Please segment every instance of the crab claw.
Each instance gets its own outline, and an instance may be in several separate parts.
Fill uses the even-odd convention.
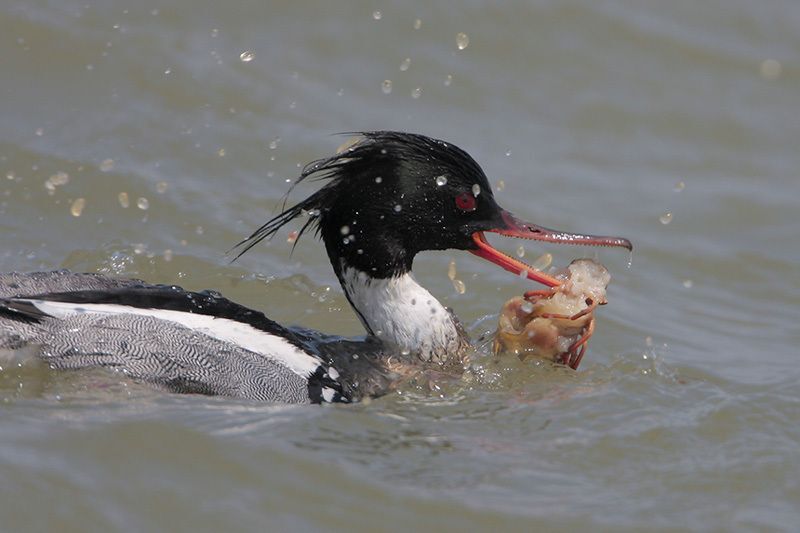
[[[592,316],[589,322],[579,338],[571,345],[566,353],[562,357],[562,363],[576,371],[584,355],[587,348],[588,342],[594,332],[595,319]]]

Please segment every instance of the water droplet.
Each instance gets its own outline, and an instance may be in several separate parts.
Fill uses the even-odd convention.
[[[204,230],[203,226],[199,225],[195,227],[195,233],[198,235],[202,235],[204,234]]]
[[[680,192],[685,189],[685,184],[683,181],[679,181],[679,182],[675,184],[674,189],[673,187],[674,192]]]
[[[412,98],[417,99],[421,96],[422,88],[420,87],[416,87],[418,88],[413,89],[411,93]]]
[[[404,347],[401,351],[401,355],[406,356],[407,356],[411,353],[409,349],[405,348]]]
[[[280,137],[276,137],[276,138],[270,141],[268,145],[269,149],[274,151],[277,147],[281,139]]]
[[[400,71],[406,71],[408,70],[410,66],[411,60],[410,58],[406,58],[401,62],[400,67],[399,66]]]
[[[505,156],[508,157],[510,157],[512,152],[510,151],[512,150],[508,150],[505,152]]]
[[[166,68],[164,72],[165,75],[168,75],[172,73],[171,68]]]
[[[448,277],[451,281],[455,279],[456,277],[456,265],[455,260],[451,260],[448,267]]]
[[[244,51],[240,54],[240,60],[245,63],[250,62],[255,58],[255,54],[253,51],[248,50]]]
[[[292,243],[296,242],[298,235],[298,231],[294,230],[289,233],[287,237],[287,241],[288,243]]]
[[[215,28],[211,30],[211,36],[213,37],[217,37],[219,33],[219,30]]]
[[[443,82],[445,86],[450,86],[452,82],[453,78],[453,76],[449,74],[448,74]]]
[[[671,212],[668,212],[661,215],[659,219],[662,224],[665,225],[669,224],[672,220],[673,216]]]
[[[533,304],[529,301],[525,301],[520,307],[520,310],[526,314],[530,314],[533,312],[534,308]]]
[[[443,186],[447,184],[447,179],[446,175],[441,175],[437,177],[436,177],[435,181],[438,187],[439,186]]]
[[[693,287],[693,281],[689,279],[687,279],[683,281],[683,286],[688,289]]]
[[[345,225],[340,228],[341,235],[347,235],[350,233],[350,229],[349,226]]]
[[[137,207],[141,210],[147,210],[149,207],[149,202],[147,198],[141,197],[137,199],[137,204],[136,202]]]
[[[782,72],[782,66],[780,62],[774,59],[766,59],[761,63],[760,67],[760,71],[761,75],[764,79],[771,80],[775,80],[779,78]]]
[[[375,183],[378,184],[382,183],[382,177],[379,176],[374,179]]]
[[[100,163],[99,168],[102,172],[107,172],[111,171],[114,167],[115,163],[114,160],[109,158],[104,160]]]
[[[318,217],[320,214],[321,213],[319,209],[313,209],[308,212],[308,213],[310,217]]]
[[[221,148],[217,151],[217,155],[220,157],[224,157],[226,155],[226,151],[225,148]]]
[[[168,186],[167,182],[163,181],[161,181],[156,184],[156,189],[157,193],[161,194],[165,193],[168,187]]]
[[[394,206],[394,211],[398,213],[402,210],[402,206],[399,204],[398,204]]]
[[[421,19],[418,18],[414,20],[413,27],[415,30],[419,30],[421,28],[422,24],[422,23]]]
[[[481,190],[480,186],[476,183],[477,184],[473,184],[472,189],[471,189],[474,196],[476,197],[480,194]]]
[[[463,294],[465,293],[466,289],[465,285],[463,281],[459,279],[453,279],[452,282],[455,289],[458,294]]]
[[[542,271],[548,268],[552,264],[553,258],[551,253],[544,253],[531,263],[531,267],[538,271]]]
[[[388,79],[387,79],[382,82],[382,92],[385,94],[390,94],[392,91],[392,81]]]
[[[126,208],[128,208],[130,204],[129,201],[129,197],[127,193],[125,192],[120,192],[118,195],[118,201],[121,207]]]
[[[528,275],[528,270],[522,270],[518,275],[520,278],[524,280],[527,279]]]
[[[86,202],[84,198],[77,198],[72,204],[70,210],[72,216],[76,217],[80,217],[85,206]]]
[[[469,44],[469,36],[465,33],[461,32],[456,35],[456,43],[459,50],[464,50]]]
[[[380,20],[382,17],[382,12],[379,10],[375,10],[374,12],[373,10],[372,16],[374,20]]]
[[[43,132],[43,128],[37,128],[35,131],[35,135],[40,137],[43,136],[44,130]]]
[[[524,245],[519,245],[516,252],[518,257],[522,259],[525,255],[525,250]]]

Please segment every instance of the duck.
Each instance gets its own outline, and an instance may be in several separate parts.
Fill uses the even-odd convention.
[[[349,403],[386,394],[404,377],[423,369],[458,369],[470,347],[470,338],[454,313],[414,279],[412,268],[418,253],[431,250],[465,250],[511,273],[550,287],[559,286],[560,280],[492,247],[485,233],[550,243],[632,248],[630,241],[621,237],[587,235],[553,230],[519,219],[499,206],[484,171],[468,153],[451,143],[419,134],[394,131],[359,132],[354,142],[333,155],[307,164],[290,189],[302,182],[322,183],[314,193],[273,216],[230,250],[236,259],[292,222],[300,222],[294,246],[307,231],[321,239],[341,289],[364,328],[365,336],[350,338],[277,323],[258,310],[235,303],[214,290],[188,291],[176,285],[149,284],[141,280],[67,271],[0,273],[0,352],[13,353],[30,348],[53,369],[68,371],[100,367],[120,372],[128,378],[174,393],[213,395],[269,402],[296,403]]]

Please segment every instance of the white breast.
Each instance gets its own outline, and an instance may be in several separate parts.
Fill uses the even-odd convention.
[[[343,267],[342,272],[343,289],[347,292],[352,304],[357,310],[366,328],[379,338],[396,344],[402,349],[417,352],[422,359],[445,361],[448,355],[458,351],[462,342],[453,316],[431,293],[417,283],[410,273],[391,278],[381,279],[372,278],[365,273],[352,268]]]

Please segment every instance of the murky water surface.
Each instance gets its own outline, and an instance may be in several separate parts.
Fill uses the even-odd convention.
[[[630,269],[626,253],[600,251],[615,280],[580,372],[484,357],[464,379],[430,391],[414,387],[370,403],[346,407],[293,407],[164,394],[102,374],[56,374],[34,363],[5,364],[0,380],[0,509],[4,530],[429,530],[440,529],[551,530],[740,529],[795,530],[800,522],[800,358],[798,347],[800,195],[800,4],[792,1],[562,2],[349,2],[347,6],[325,2],[58,2],[7,0],[0,8],[0,264],[3,270],[70,268],[213,289],[282,321],[355,336],[361,332],[318,244],[307,238],[291,256],[286,233],[230,265],[223,252],[269,216],[302,163],[330,153],[343,141],[331,132],[399,128],[445,138],[465,148],[485,167],[501,205],[549,228],[627,235],[637,246]],[[416,261],[418,278],[459,315],[476,338],[492,329],[501,303],[529,286],[467,253],[426,253]],[[526,259],[552,252],[556,266],[594,251],[525,244]],[[461,295],[447,275],[452,259],[465,291]],[[502,243],[512,255],[519,243]]]

